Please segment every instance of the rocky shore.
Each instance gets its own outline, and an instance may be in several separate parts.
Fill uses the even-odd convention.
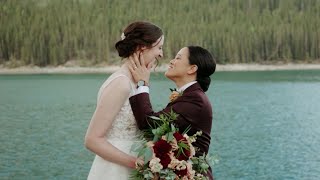
[[[47,67],[43,67],[43,68],[35,66],[26,66],[15,68],[6,68],[0,66],[0,74],[84,74],[89,73],[87,74],[94,73],[111,73],[117,70],[120,66],[93,67],[83,67],[75,66],[71,67],[69,66]],[[223,65],[217,64],[217,71],[261,71],[284,70],[313,70],[315,69],[320,70],[320,64],[282,64],[272,65],[250,64],[229,64]],[[167,68],[167,64],[156,68],[155,71],[158,72],[165,72]]]

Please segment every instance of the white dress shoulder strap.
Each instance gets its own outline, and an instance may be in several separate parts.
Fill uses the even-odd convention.
[[[120,77],[124,77],[128,79],[130,83],[131,89],[130,96],[132,96],[133,95],[135,91],[135,87],[133,83],[129,77],[124,74],[120,73],[116,74],[115,73],[113,74],[104,82],[100,88],[98,95],[98,99],[99,99],[101,94],[103,90],[104,89],[114,80]]]

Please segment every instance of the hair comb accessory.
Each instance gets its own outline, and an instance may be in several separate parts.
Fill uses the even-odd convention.
[[[121,40],[124,40],[126,37],[124,33],[122,33],[121,36]]]

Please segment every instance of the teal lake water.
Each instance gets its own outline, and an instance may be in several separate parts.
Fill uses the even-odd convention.
[[[213,167],[216,180],[259,180],[264,179],[287,180],[320,180],[320,70],[309,70],[307,71],[277,71],[255,72],[218,72],[212,76],[212,85],[207,93],[213,105],[214,113],[211,148],[211,153],[219,156],[219,163]],[[95,108],[97,91],[108,75],[87,75],[0,75],[0,119],[1,125],[0,138],[1,142],[0,151],[0,179],[86,179],[94,157],[83,145],[83,139],[92,114]],[[164,78],[163,74],[152,74],[151,99],[155,109],[159,110],[168,103],[169,87],[173,87],[173,83]]]

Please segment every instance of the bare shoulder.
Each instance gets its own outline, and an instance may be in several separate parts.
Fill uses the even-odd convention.
[[[103,88],[102,92],[103,94],[107,93],[118,94],[129,94],[131,91],[131,83],[129,78],[124,75],[111,75],[109,78],[109,82],[107,86]]]

